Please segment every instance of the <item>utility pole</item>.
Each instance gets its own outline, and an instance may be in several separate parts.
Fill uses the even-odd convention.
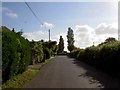
[[[94,43],[93,41],[93,45],[94,47]]]
[[[49,30],[49,43],[50,41],[50,28]]]

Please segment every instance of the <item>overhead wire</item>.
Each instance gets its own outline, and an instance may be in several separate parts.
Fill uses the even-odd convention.
[[[40,20],[32,9],[26,1],[24,0],[24,1],[26,5],[35,17],[42,26],[43,24],[41,20]]]
[[[26,1],[24,0],[25,3],[32,13],[42,26],[43,25],[45,24],[40,20],[32,9]],[[48,29],[47,28],[46,25],[44,28]],[[50,33],[50,28],[49,30],[49,35]],[[50,38],[50,35],[49,36]]]

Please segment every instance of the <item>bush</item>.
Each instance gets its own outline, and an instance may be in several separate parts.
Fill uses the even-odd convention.
[[[85,53],[84,49],[80,49],[78,53],[76,58],[79,60],[83,60],[84,58]]]
[[[42,46],[42,43],[41,42],[37,42],[33,41],[29,43],[32,43],[30,44],[31,48],[31,64],[33,64],[43,62],[44,54]]]
[[[49,42],[44,42],[42,43],[43,47],[44,57],[45,55],[46,59],[51,58],[49,57],[53,56],[53,53],[54,55],[57,51],[57,44],[56,46],[57,42],[55,41],[51,41]],[[47,56],[46,57],[46,55],[47,55]]]
[[[69,55],[71,58],[77,58],[78,52],[79,54],[80,49],[76,49],[72,51],[71,52]]]
[[[31,64],[35,64],[38,63],[46,61],[45,60],[50,58],[53,54],[54,51],[55,53],[57,48],[56,44],[57,42],[56,41],[44,42],[44,40],[40,40],[42,41],[34,41],[30,42],[31,52]]]
[[[3,81],[5,81],[20,73],[22,73],[24,70],[25,72],[25,70],[29,64],[30,60],[29,62],[30,58],[30,46],[29,41],[28,41],[21,36],[17,34],[16,33],[11,31],[5,27],[3,27],[2,30],[2,77]]]
[[[119,57],[120,51],[120,42],[116,41],[111,41],[113,42],[102,43],[102,44],[97,46],[93,46],[83,49],[77,49],[72,51],[69,55],[70,57],[77,58],[77,59],[89,64],[103,71],[104,72],[109,73],[111,75],[115,76],[120,77],[120,55]]]
[[[54,41],[44,43],[44,41],[39,41],[35,42],[35,41],[30,42],[26,39],[25,39],[21,36],[22,32],[18,32],[16,33],[15,31],[11,31],[7,28],[6,27],[2,27],[1,29],[2,33],[2,76],[3,82],[4,82],[9,79],[10,79],[14,76],[15,76],[20,73],[24,72],[29,64],[37,63],[45,61],[45,59],[49,59],[52,55],[53,53],[51,52],[56,51],[57,47],[56,48],[56,43],[58,42]]]
[[[43,47],[44,57],[45,59],[49,59],[51,56],[52,51],[46,47]]]

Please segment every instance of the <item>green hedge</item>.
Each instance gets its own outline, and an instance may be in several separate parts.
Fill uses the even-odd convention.
[[[49,59],[50,58],[52,54],[51,55],[52,51],[46,47],[43,46],[44,57],[45,59]]]
[[[7,27],[3,26],[2,25],[2,29],[1,27],[0,29],[2,32],[2,74],[3,82],[7,80],[20,73],[24,72],[28,65],[31,64],[43,62],[47,59],[49,59],[53,54],[53,52],[56,52],[57,48],[57,43],[56,41],[44,42],[43,40],[41,41],[34,41],[30,42],[26,39],[25,39],[21,36],[22,34],[22,32],[17,32],[17,33],[14,31],[9,30]]]
[[[53,54],[52,52],[55,50],[56,42],[51,42],[53,41],[49,42],[37,41],[32,41],[31,43],[30,41],[31,53],[31,64],[35,64],[38,63],[46,61],[45,60],[50,58]]]
[[[25,71],[26,67],[28,66],[30,61],[29,62],[30,58],[30,46],[29,41],[28,41],[21,36],[17,34],[16,33],[11,31],[5,27],[3,27],[2,30],[2,77],[3,81],[5,81],[20,73],[23,73],[21,72]]]
[[[47,58],[47,59],[51,57],[49,56],[53,56],[54,53],[57,52],[57,44],[56,46],[57,42],[55,41],[52,41],[48,42],[44,42],[42,43],[43,47],[44,54],[48,56],[46,56]]]
[[[77,49],[71,52],[69,55],[70,56],[74,58],[77,58],[79,60],[89,64],[103,71],[104,72],[109,73],[111,75],[115,76],[120,77],[120,55],[119,57],[120,53],[120,43],[117,41],[113,41],[115,42],[111,42],[103,44],[99,46],[93,46],[83,49]]]
[[[44,58],[44,54],[42,46],[42,44],[43,43],[39,42],[32,41],[31,43],[30,41],[31,53],[31,63],[29,64],[33,64],[42,62]]]
[[[69,57],[73,58],[77,58],[77,54],[79,53],[80,49],[76,49],[74,50],[69,53],[68,54]]]

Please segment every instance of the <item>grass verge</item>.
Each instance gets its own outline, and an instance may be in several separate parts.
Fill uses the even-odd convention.
[[[28,69],[24,72],[23,73],[13,77],[13,78],[5,82],[2,86],[3,90],[5,88],[22,88],[25,84],[31,80],[32,80],[33,76],[35,76],[39,71],[39,70],[28,68],[30,69]],[[45,60],[45,62],[39,63],[36,65],[42,65],[42,66],[46,64],[54,58],[55,57],[51,57],[50,59]]]
[[[31,78],[39,72],[39,70],[29,69],[27,70],[21,74],[20,74],[5,82],[2,86],[3,90],[5,88],[20,88],[24,86],[22,85],[26,85],[24,84],[31,80],[33,79]]]
[[[45,65],[46,64],[54,58],[55,57],[51,57],[50,59],[45,60],[45,62],[42,62],[42,65]]]

